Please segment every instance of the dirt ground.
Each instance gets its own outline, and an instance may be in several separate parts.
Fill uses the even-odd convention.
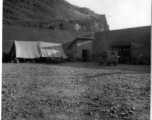
[[[139,66],[135,65],[102,66],[100,66],[96,63],[69,63],[53,65],[39,64],[32,64],[29,63],[25,64],[3,64],[2,67],[2,114],[3,120],[149,120],[150,118],[150,66],[143,65]]]

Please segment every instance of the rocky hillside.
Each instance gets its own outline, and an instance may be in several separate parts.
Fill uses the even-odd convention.
[[[29,27],[42,28],[59,30],[63,30],[82,31],[108,31],[109,27],[107,23],[105,15],[99,15],[90,10],[86,8],[82,8],[72,5],[66,1],[64,0],[3,0],[3,24],[6,25],[13,25]]]

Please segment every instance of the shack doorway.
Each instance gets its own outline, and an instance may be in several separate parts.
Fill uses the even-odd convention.
[[[90,61],[90,50],[84,49],[83,48],[82,53],[83,62],[87,62]]]

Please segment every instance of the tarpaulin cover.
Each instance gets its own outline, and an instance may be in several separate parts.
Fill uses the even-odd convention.
[[[19,58],[39,58],[41,55],[39,47],[39,42],[24,41],[14,41],[15,45],[16,53],[16,57]]]
[[[42,57],[61,57],[59,58],[63,57],[61,58],[67,58],[67,57],[63,49],[61,44],[53,43],[44,42],[40,42],[39,44]]]

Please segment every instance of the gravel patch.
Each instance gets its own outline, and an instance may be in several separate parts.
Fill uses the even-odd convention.
[[[99,66],[95,63],[67,63],[65,64],[52,65],[38,64],[3,64],[2,75],[2,119],[5,120],[71,120],[150,120],[150,66],[146,66],[118,65],[117,67],[113,66]]]

